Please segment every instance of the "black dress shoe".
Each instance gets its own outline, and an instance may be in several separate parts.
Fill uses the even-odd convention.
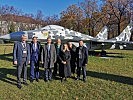
[[[86,82],[86,79],[83,79],[84,82]]]
[[[28,83],[27,82],[23,82],[24,85],[28,86]]]
[[[49,81],[45,79],[44,81],[47,82]]]
[[[76,80],[80,80],[79,76],[77,79],[76,77]]]
[[[17,86],[20,90],[22,87],[21,85],[17,85]]]
[[[49,79],[49,81],[52,81],[52,79]]]
[[[63,82],[63,79],[61,79],[61,82]]]
[[[67,81],[67,78],[64,78],[64,81]]]
[[[37,82],[39,82],[39,79],[36,79]]]
[[[30,81],[32,84],[34,80],[32,79]]]
[[[56,77],[58,75],[54,73],[53,76],[54,77]]]
[[[62,76],[61,81],[62,82],[64,82],[64,78]]]

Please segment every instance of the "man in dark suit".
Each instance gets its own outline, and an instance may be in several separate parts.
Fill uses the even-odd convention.
[[[37,41],[37,37],[35,36],[33,36],[32,41],[30,44],[30,52],[31,56],[30,63],[30,82],[32,82],[36,79],[37,82],[39,82],[39,68],[40,54],[41,51],[40,50],[41,46],[39,42]]]
[[[46,82],[49,80],[51,81],[52,79],[52,68],[54,68],[54,64],[56,61],[56,52],[54,44],[51,44],[52,41],[51,38],[47,38],[47,44],[44,45],[42,50],[41,59],[42,64],[43,63],[45,71],[44,70],[45,76],[45,78],[44,78]]]
[[[57,69],[59,68],[60,70],[61,65],[60,67],[61,63],[59,57],[60,52],[63,50],[63,45],[61,44],[61,40],[58,38],[56,43],[55,44],[56,53],[57,57],[56,59],[57,59],[54,65],[54,71],[53,72],[54,78],[57,74]]]
[[[20,90],[22,86],[21,85],[21,77],[22,69],[24,69],[24,73],[23,82],[24,85],[28,85],[26,81],[27,79],[27,66],[30,62],[30,51],[29,44],[26,43],[27,37],[26,35],[22,35],[22,39],[21,42],[15,42],[13,52],[13,62],[16,66],[17,64],[17,86]]]
[[[74,78],[75,78],[75,74],[76,62],[76,46],[74,45],[70,42],[68,42],[68,44],[71,56],[70,64],[71,66],[71,73],[72,73]]]
[[[79,48],[78,46],[76,50],[77,58],[77,80],[81,79],[80,78],[81,70],[82,67],[83,79],[84,83],[86,80],[86,68],[88,61],[88,51],[86,47],[82,45],[84,45],[84,44],[82,40],[80,40],[79,43]]]

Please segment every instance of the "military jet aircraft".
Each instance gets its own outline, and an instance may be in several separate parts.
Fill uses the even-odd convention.
[[[50,25],[46,26],[40,29],[34,30],[25,31],[19,32],[15,32],[5,35],[1,36],[0,39],[15,41],[19,41],[21,40],[21,36],[24,34],[27,35],[28,39],[28,41],[31,41],[32,39],[33,34],[35,36],[37,36],[40,41],[46,41],[47,38],[50,37],[54,40],[56,40],[58,38],[62,39],[64,41],[76,41],[83,40],[102,39],[107,39],[107,28],[106,26],[100,31],[96,37],[94,37],[87,35],[71,30],[65,28],[61,26],[55,25]]]
[[[119,40],[117,38],[115,39],[107,40],[108,30],[108,28],[106,26],[100,31],[96,37],[93,37],[88,35],[82,34],[82,33],[71,30],[68,29],[61,26],[55,25],[49,25],[47,26],[46,26],[42,28],[35,30],[26,31],[18,32],[14,32],[0,37],[0,39],[5,39],[13,41],[20,41],[23,34],[27,35],[28,39],[28,41],[31,41],[33,36],[37,36],[39,41],[44,42],[46,42],[46,39],[49,37],[51,37],[53,41],[54,41],[59,38],[63,41],[61,42],[66,42],[70,41],[74,43],[76,45],[78,44],[77,41],[82,40],[86,43],[86,45],[90,51],[97,50],[101,50],[108,49],[114,44],[127,43],[127,41]],[[130,28],[128,28],[125,34],[128,34]],[[123,35],[118,37],[121,37],[119,38],[123,37]]]

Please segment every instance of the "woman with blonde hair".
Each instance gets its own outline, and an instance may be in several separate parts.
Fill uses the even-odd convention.
[[[68,45],[66,44],[63,45],[63,50],[60,52],[59,57],[59,58],[61,62],[61,66],[59,70],[59,74],[61,78],[61,81],[66,80],[68,76],[69,78],[71,75],[71,69],[70,64],[71,56],[70,52],[68,48]]]

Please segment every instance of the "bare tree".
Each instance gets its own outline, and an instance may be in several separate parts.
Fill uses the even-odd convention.
[[[45,21],[46,25],[55,24],[59,25],[57,24],[59,24],[59,20],[58,15],[54,15],[52,16],[47,16],[45,19]]]
[[[96,26],[99,21],[100,19],[101,21],[101,17],[102,17],[100,13],[99,14],[100,9],[98,3],[99,3],[98,0],[85,0],[84,2],[80,2],[82,3],[80,4],[82,9],[83,9],[84,15],[85,17],[85,21],[86,19],[88,23],[85,23],[87,24],[83,26],[87,29],[87,33],[90,35],[93,35],[94,36]]]
[[[61,25],[67,28],[79,31],[81,31],[81,28],[79,28],[83,25],[81,25],[83,18],[83,12],[80,7],[79,7],[76,5],[70,5],[66,10],[61,12],[61,16],[60,21]]]
[[[44,16],[41,10],[38,10],[35,16],[35,19],[39,21],[42,21]]]
[[[130,0],[106,0],[107,13],[111,18],[112,16],[112,21],[117,24],[118,30],[117,34],[118,32],[118,36],[121,32],[121,23],[125,20],[127,20],[126,17],[127,16],[129,11],[127,10],[129,7],[129,3],[132,1]]]

